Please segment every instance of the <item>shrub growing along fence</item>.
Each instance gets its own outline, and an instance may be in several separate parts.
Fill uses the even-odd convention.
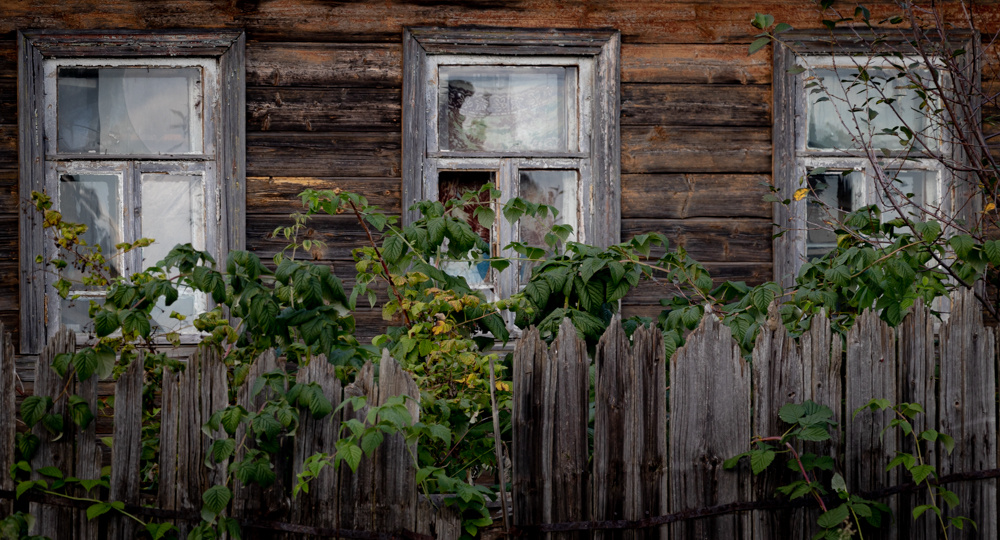
[[[884,469],[897,451],[913,451],[892,429],[882,434],[890,413],[861,412],[852,422],[850,413],[873,398],[922,403],[928,415],[916,418],[915,429],[938,427],[956,438],[954,454],[935,449],[928,458],[943,474],[997,469],[996,378],[998,356],[994,329],[984,327],[978,304],[968,292],[955,293],[950,314],[935,341],[933,320],[927,309],[915,309],[897,329],[889,328],[871,313],[863,315],[842,342],[822,317],[798,340],[791,339],[782,325],[773,320],[761,332],[750,363],[743,359],[727,328],[710,314],[667,363],[659,332],[640,328],[629,342],[619,323],[615,322],[599,343],[591,382],[591,362],[568,322],[551,348],[529,330],[515,349],[512,466],[514,524],[523,536],[541,537],[540,524],[578,522],[550,535],[562,538],[811,538],[818,511],[804,507],[745,511],[686,521],[666,514],[773,497],[775,487],[791,480],[791,472],[778,469],[753,477],[745,465],[724,471],[724,460],[747,450],[752,435],[778,435],[786,429],[776,414],[785,403],[811,400],[831,407],[841,428],[830,441],[812,444],[814,453],[845,456],[838,464],[852,492],[870,491],[909,481]],[[372,459],[365,459],[357,472],[327,468],[295,502],[289,501],[290,486],[281,480],[269,489],[235,485],[232,514],[257,528],[247,528],[244,538],[296,532],[333,533],[335,528],[345,537],[368,537],[347,531],[402,531],[443,538],[458,537],[458,517],[435,508],[418,495],[406,442],[388,437]],[[228,392],[220,361],[207,350],[199,350],[182,373],[164,380],[158,509],[138,509],[139,407],[143,373],[134,365],[116,382],[116,408],[110,496],[149,516],[174,520],[184,531],[197,516],[202,492],[212,485],[224,464],[208,468],[204,458],[211,439],[201,431],[211,412],[222,407]],[[342,389],[328,364],[314,361],[297,373],[300,380],[319,383],[335,407],[346,396],[365,395],[376,405],[395,395],[419,395],[414,383],[390,357],[383,356],[376,386],[373,366],[363,369],[356,382]],[[132,524],[110,513],[88,523],[83,508],[53,505],[46,498],[31,504],[43,535],[90,539],[108,530],[112,537],[130,537]],[[31,466],[53,465],[79,477],[96,477],[100,465],[92,426],[51,441],[38,426],[44,444]],[[997,538],[997,479],[952,484],[962,503],[954,512],[976,520],[979,531],[951,532],[951,538]],[[288,461],[276,465],[298,473],[306,457],[316,452],[331,452],[341,422],[352,416],[363,419],[365,411],[346,410],[318,422],[304,415]],[[908,517],[912,508],[925,502],[919,490],[883,499],[896,511],[896,523],[878,532],[882,538],[934,538],[936,524],[929,512],[915,522]],[[8,337],[0,361],[0,464],[6,472],[13,458],[13,359]],[[72,334],[57,334],[41,356],[34,389],[56,396],[68,384],[47,367],[54,355],[72,348]],[[248,381],[276,367],[277,359],[265,355],[255,365]],[[251,410],[262,398],[243,388],[236,393],[239,403]],[[96,404],[96,389],[78,387],[73,392]],[[11,502],[0,498],[0,515],[11,511]],[[593,391],[593,439],[590,443],[591,393]],[[616,526],[659,525],[623,531]],[[4,474],[0,489],[14,489]]]

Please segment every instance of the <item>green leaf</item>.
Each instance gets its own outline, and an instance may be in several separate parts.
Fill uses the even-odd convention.
[[[63,474],[57,467],[51,466],[47,466],[38,469],[35,471],[39,474],[53,478],[59,479],[63,478]]]
[[[229,488],[223,485],[215,485],[210,488],[204,493],[202,497],[204,504],[204,508],[216,515],[220,513],[229,503],[232,497],[232,493]]]
[[[405,245],[403,238],[395,234],[391,234],[384,240],[381,253],[387,264],[392,264],[399,260],[404,251]]]
[[[93,505],[89,506],[86,511],[87,517],[88,520],[92,520],[101,515],[111,510],[112,506],[108,503],[101,502]]]
[[[21,410],[21,417],[30,429],[41,420],[52,405],[52,398],[39,396],[29,396],[22,401]]]
[[[168,532],[175,527],[170,523],[150,523],[145,526],[147,532],[153,540],[161,540]]]
[[[849,507],[845,504],[841,504],[841,505],[822,514],[817,520],[817,524],[824,528],[833,528],[838,526],[848,518],[849,514]]]
[[[221,463],[233,455],[236,445],[236,440],[227,438],[213,441],[210,452],[211,460],[215,463]]]
[[[473,213],[474,216],[484,228],[490,229],[495,221],[495,212],[487,206],[477,206]]]
[[[384,441],[384,436],[382,432],[378,430],[373,430],[366,433],[361,440],[361,448],[367,456],[371,457],[374,451]]]
[[[774,451],[770,450],[766,450],[764,451],[756,451],[750,453],[751,469],[755,475],[759,474],[765,470],[773,461],[776,455]]]
[[[120,327],[120,322],[116,311],[108,309],[100,309],[94,316],[94,327],[95,331],[99,337],[105,337],[116,331]]]
[[[927,464],[911,467],[909,471],[915,483],[919,484],[923,482],[928,476],[934,472],[934,467]]]
[[[847,493],[847,488],[846,483],[843,477],[840,473],[834,473],[834,474],[831,480],[831,488],[840,493]]]
[[[768,36],[764,36],[766,37],[761,37],[752,42],[748,50],[748,55],[751,55],[769,44],[772,39]]]
[[[970,253],[975,246],[975,241],[970,235],[957,235],[952,237],[948,240],[948,244],[954,249],[956,255],[961,259],[967,259]]]
[[[917,519],[924,513],[928,510],[933,509],[938,513],[940,513],[940,511],[936,506],[931,504],[921,505],[914,508],[912,512],[913,519]]]
[[[18,499],[26,492],[36,486],[36,481],[23,481],[18,484],[15,491],[16,498]]]
[[[831,439],[828,431],[825,427],[813,425],[802,429],[798,434],[798,438],[803,441],[823,441]]]
[[[338,441],[338,445],[336,457],[345,460],[353,472],[356,472],[361,460],[363,456],[363,451],[360,447],[343,440],[346,444],[341,447],[340,442],[342,441]]]
[[[779,411],[779,418],[783,421],[789,424],[796,424],[801,417],[805,414],[805,410],[800,404],[790,403],[783,406]]]

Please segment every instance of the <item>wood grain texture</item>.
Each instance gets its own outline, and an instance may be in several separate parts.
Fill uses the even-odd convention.
[[[670,248],[684,247],[692,257],[701,262],[767,262],[771,261],[770,221],[757,219],[701,219],[679,220],[626,219],[622,221],[622,239],[627,240],[637,235],[649,232],[658,232],[664,234],[670,242]],[[662,253],[662,248],[655,248],[654,252],[655,257]]]
[[[730,332],[714,315],[707,313],[696,330],[689,335],[685,345],[676,351],[670,363],[670,429],[669,433],[671,512],[739,501],[748,500],[751,494],[749,472],[745,464],[734,470],[723,470],[723,461],[746,450],[750,439],[750,370]],[[749,515],[736,514],[671,525],[670,538],[751,538],[751,521]]]
[[[276,88],[250,87],[247,92],[248,132],[264,131],[325,132],[356,129],[361,130],[398,130],[401,122],[401,94],[398,88],[308,88],[288,87]]]
[[[115,385],[115,403],[114,428],[109,496],[111,501],[121,501],[127,504],[139,504],[139,485],[141,465],[142,439],[142,398],[144,371],[143,367],[144,355],[140,354],[119,378]],[[137,533],[135,521],[124,516],[114,516],[110,519],[108,536],[112,538],[133,538]]]
[[[16,215],[19,211],[18,184],[18,173],[16,169],[8,169],[4,170],[0,170],[0,214],[5,215],[12,214]]]
[[[643,218],[678,219],[710,217],[771,219],[771,204],[762,199],[769,193],[770,177],[765,175],[719,174],[627,174],[621,176],[622,206],[622,219]]]
[[[10,334],[6,331],[4,323],[0,322],[0,409],[6,412],[0,415],[0,469],[10,472],[16,456],[15,445],[17,426],[17,418],[15,400],[17,393],[17,376],[13,345]],[[14,490],[16,486],[10,474],[0,475],[0,489],[8,490]],[[7,500],[0,500],[0,517],[9,515],[13,513],[13,501]]]
[[[354,215],[315,215],[309,222],[307,227],[299,236],[300,241],[304,239],[318,240],[326,245],[314,245],[309,252],[308,257],[314,260],[352,260],[352,250],[359,247],[371,245],[366,234]],[[288,241],[282,235],[272,236],[273,231],[279,227],[286,227],[290,225],[288,217],[281,215],[258,215],[247,223],[246,233],[248,249],[263,259],[268,259],[288,245]],[[372,234],[377,243],[382,237],[373,229]]]
[[[373,453],[374,473],[372,514],[376,521],[374,531],[391,532],[403,529],[412,530],[416,528],[418,493],[415,479],[416,469],[411,456],[417,455],[416,443],[408,444],[401,433],[385,436],[384,442]],[[420,391],[413,379],[389,353],[388,349],[384,349],[379,366],[379,375],[376,405],[385,405],[392,398],[405,397],[404,405],[414,423],[419,422]]]
[[[401,144],[399,131],[390,132],[285,133],[250,133],[247,138],[247,176],[311,176],[400,177]]]
[[[712,277],[714,285],[719,285],[726,281],[743,281],[750,285],[756,285],[769,280],[771,264],[767,263],[708,263],[704,265]],[[632,306],[655,306],[657,310],[661,309],[660,300],[670,298],[678,294],[678,288],[665,279],[663,275],[659,275],[655,280],[642,281],[628,293],[622,301],[623,307]]]
[[[896,392],[896,379],[895,332],[873,312],[866,312],[858,317],[846,337],[846,350],[845,409],[850,415],[873,399],[886,399],[893,404],[898,403]],[[899,470],[886,471],[885,466],[895,457],[899,439],[898,430],[890,429],[883,431],[894,417],[889,410],[875,412],[864,410],[847,422],[845,432],[845,480],[850,489],[855,492],[872,490],[897,484],[900,479]],[[877,531],[864,530],[865,538],[898,539],[895,530],[884,528]],[[898,515],[898,496],[880,501],[886,504]]]
[[[982,310],[971,289],[962,289],[952,293],[949,319],[941,325],[940,340],[939,429],[956,440],[953,454],[939,453],[939,472],[943,474],[993,469],[997,467],[996,362],[997,354],[995,329],[983,327]],[[997,536],[997,479],[991,479],[980,482],[949,486],[958,496],[960,504],[946,515],[961,515],[976,521],[979,530],[950,533],[951,538],[993,538]]]
[[[824,315],[817,316],[812,322],[810,329],[797,340],[791,337],[778,315],[778,303],[770,306],[767,324],[762,327],[753,352],[752,366],[754,383],[752,432],[760,436],[774,436],[785,432],[789,428],[778,416],[780,408],[790,403],[802,404],[806,399],[834,410],[834,421],[839,424],[842,420],[840,385],[841,349],[839,336],[832,336],[829,321]],[[773,538],[810,538],[815,531],[815,522],[821,513],[814,508],[806,509],[794,509],[752,513],[754,538],[765,540]],[[791,483],[801,477],[785,467],[777,466],[753,478],[753,500],[761,500],[774,496],[777,487]],[[809,443],[804,451],[837,458],[839,436],[834,429],[830,440],[819,443]]]
[[[44,169],[43,158],[44,154],[41,125],[42,117],[34,112],[44,109],[41,102],[42,74],[42,53],[35,48],[24,34],[18,33],[18,77],[22,98],[18,106],[17,144],[18,168],[21,181],[19,185],[19,201],[26,207],[33,191],[43,191]],[[20,353],[25,354],[36,354],[40,352],[45,335],[44,298],[44,268],[42,264],[35,262],[34,255],[44,253],[41,217],[35,212],[26,211],[19,221],[19,241],[22,248],[20,256],[19,283],[21,313],[20,336]],[[3,155],[5,130],[0,129],[0,163],[12,163],[11,157]]]
[[[294,87],[318,87],[399,88],[402,84],[402,55],[398,44],[358,43],[265,43],[255,42],[247,51],[247,84],[253,86]]]
[[[769,126],[771,121],[771,86],[714,84],[707,85],[671,84],[622,84],[621,125],[626,126],[693,126],[756,127]]]
[[[339,520],[343,529],[373,530],[376,525],[373,512],[374,461],[367,456],[363,456],[357,470],[342,469],[338,479],[340,483],[338,490],[345,504],[341,504]],[[377,398],[374,376],[376,367],[370,362],[366,362],[356,375],[355,380],[344,388],[344,399],[366,396],[370,402],[373,398]],[[369,409],[367,405],[357,410],[349,405],[344,408],[343,418],[345,422],[353,418],[365,423]]]
[[[363,194],[371,205],[377,206],[383,213],[400,214],[401,182],[399,178],[354,178],[332,177],[249,177],[247,181],[247,211],[249,215],[266,214],[279,214],[287,218],[291,213],[301,211],[303,207],[299,194],[306,189],[323,190],[339,190]]]
[[[645,44],[625,43],[622,48],[622,83],[716,84],[770,84],[772,73],[771,65],[764,54],[747,56],[747,47],[742,44],[724,44],[712,45],[695,43],[681,44]]]
[[[623,126],[621,134],[622,144],[621,148],[622,172],[626,174],[649,173],[735,173],[740,174],[755,173],[768,174],[771,169],[771,132],[769,128],[749,127],[717,127],[716,128],[661,126]]]
[[[545,509],[542,445],[537,443],[543,438],[543,427],[540,420],[544,416],[546,347],[536,328],[532,327],[523,334],[513,354],[512,450],[511,455],[512,469],[513,522],[517,526],[542,523]]]
[[[300,423],[294,442],[292,473],[297,476],[304,470],[303,465],[307,458],[318,453],[335,454],[334,442],[339,439],[343,411],[337,410],[342,401],[343,393],[341,382],[337,377],[335,368],[323,355],[314,358],[296,374],[296,382],[302,384],[318,384],[333,407],[333,412],[322,418],[315,418],[307,411],[300,412]],[[338,528],[339,506],[344,502],[338,490],[338,470],[333,467],[326,467],[310,483],[308,493],[300,492],[292,509],[292,518],[298,523],[321,527]]]

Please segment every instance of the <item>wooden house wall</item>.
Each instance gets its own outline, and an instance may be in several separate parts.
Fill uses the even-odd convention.
[[[719,278],[760,282],[771,278],[771,208],[762,200],[771,171],[771,58],[766,52],[748,57],[746,50],[754,32],[748,22],[755,12],[769,13],[798,27],[818,27],[820,18],[809,0],[638,0],[486,0],[481,2],[440,0],[212,0],[8,0],[0,3],[0,318],[11,328],[17,328],[16,29],[244,29],[247,36],[247,246],[265,258],[283,245],[268,234],[298,208],[296,194],[306,187],[359,191],[394,215],[400,213],[402,36],[404,26],[484,25],[502,27],[611,28],[621,31],[622,236],[660,230],[708,266]],[[365,241],[352,216],[314,219],[309,234],[328,243],[313,256],[332,263],[340,276],[351,277],[350,251]],[[625,313],[656,316],[665,287],[649,283],[625,299]],[[382,324],[377,310],[358,315],[359,334],[369,336]],[[992,0],[979,6],[984,28],[997,28],[998,8]]]

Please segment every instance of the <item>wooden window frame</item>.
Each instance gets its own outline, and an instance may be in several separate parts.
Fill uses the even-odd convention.
[[[206,187],[206,206],[211,199],[212,208],[207,210],[213,222],[205,225],[215,232],[207,239],[207,249],[221,261],[229,250],[245,248],[245,34],[241,31],[39,31],[18,31],[18,81],[20,240],[20,348],[22,354],[39,354],[47,336],[58,323],[55,316],[57,309],[48,305],[56,296],[49,286],[44,262],[36,262],[36,257],[48,253],[42,220],[31,204],[31,191],[45,191],[47,174],[60,156],[46,154],[46,140],[55,135],[47,132],[46,120],[55,113],[46,108],[45,65],[53,59],[107,60],[122,63],[160,62],[172,59],[206,59],[217,66],[217,100],[203,104],[205,117],[210,115],[214,133],[205,132],[206,146],[214,146],[214,155],[203,160],[205,169],[213,171],[214,181]],[[172,163],[194,162],[205,156],[178,156]],[[158,159],[166,156],[136,156],[128,160],[138,163]]]
[[[826,167],[833,170],[860,169],[867,180],[864,189],[865,204],[874,204],[880,199],[870,184],[867,157],[848,156],[846,150],[828,151],[810,151],[805,148],[805,134],[807,117],[804,81],[798,69],[800,57],[832,57],[846,54],[871,52],[866,46],[875,37],[856,29],[839,28],[832,32],[793,31],[782,34],[782,42],[776,42],[773,48],[773,183],[779,199],[790,199],[790,203],[773,202],[773,212],[776,237],[773,241],[773,279],[786,290],[792,287],[806,256],[806,233],[807,197],[797,201],[791,195],[804,185],[801,181],[812,167]],[[962,194],[957,192],[966,183],[960,182],[931,157],[906,169],[935,170],[938,174],[938,194],[943,200],[951,185],[955,198],[939,201],[941,209],[958,217],[974,210],[970,208],[955,209],[954,201],[961,199]],[[953,32],[948,37],[951,42],[963,42],[972,58],[978,50],[978,35],[967,32]],[[888,52],[906,44],[902,36],[882,36],[881,42]],[[946,141],[940,150],[949,154],[950,159],[963,160],[960,151]],[[794,43],[794,51],[785,44]],[[869,38],[862,41],[859,36]]]
[[[620,33],[608,30],[507,29],[469,27],[455,28],[405,28],[404,39],[402,203],[404,223],[416,220],[420,215],[407,209],[420,200],[437,199],[437,171],[441,168],[456,170],[486,167],[497,170],[504,197],[511,196],[511,186],[517,184],[516,169],[578,169],[579,232],[580,240],[603,247],[620,242]],[[437,119],[436,85],[432,86],[437,79],[436,67],[439,59],[470,65],[494,66],[499,65],[519,66],[547,64],[577,66],[581,86],[590,81],[590,88],[580,88],[578,102],[577,147],[565,152],[439,152],[431,138],[438,131],[429,124]],[[516,289],[517,272],[507,272],[508,276],[499,284],[501,297]],[[509,224],[498,229],[498,244],[503,247],[513,236]]]

